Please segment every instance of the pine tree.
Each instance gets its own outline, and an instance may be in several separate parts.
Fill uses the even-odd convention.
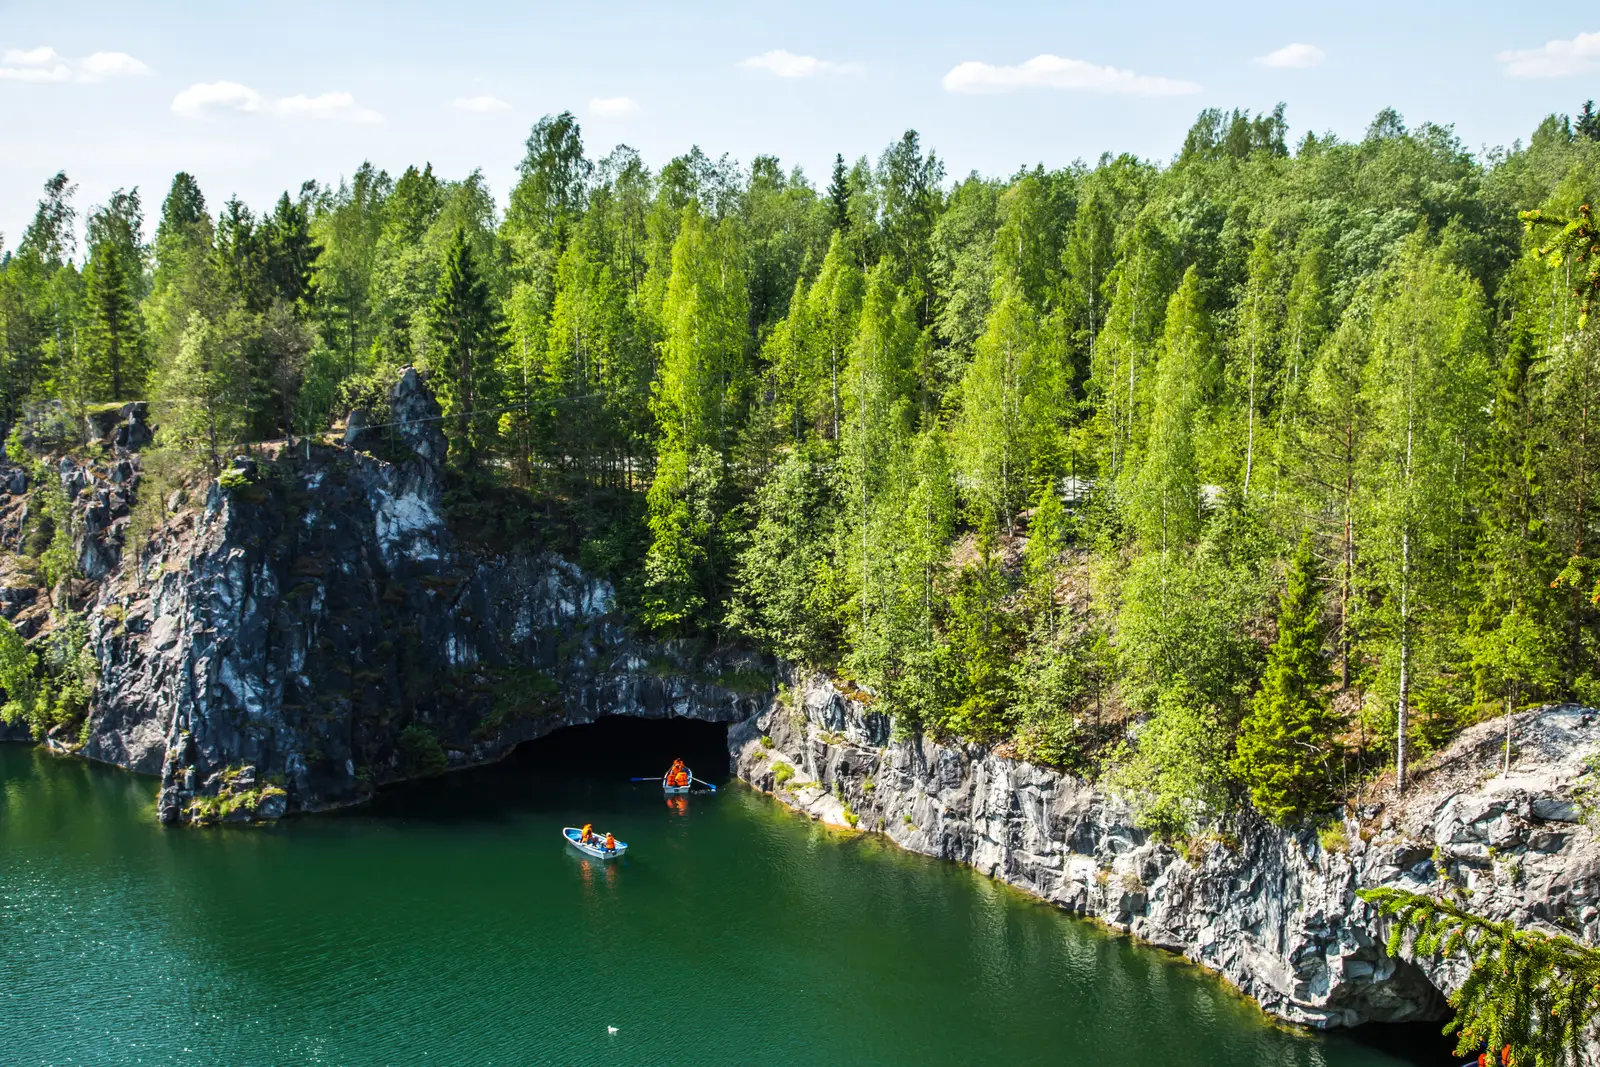
[[[116,191],[109,205],[90,214],[87,230],[90,258],[84,273],[87,338],[93,350],[92,362],[101,395],[120,402],[139,391],[144,383],[142,317],[138,311],[144,275],[139,231],[143,220],[137,192]]]
[[[1325,689],[1332,680],[1323,656],[1324,633],[1321,576],[1307,536],[1293,556],[1279,607],[1277,638],[1269,651],[1263,682],[1241,727],[1232,770],[1249,789],[1256,809],[1273,821],[1283,825],[1316,812],[1332,798],[1335,784],[1329,774],[1336,744],[1338,718],[1329,711]]]
[[[1445,958],[1464,961],[1471,970],[1459,989],[1448,997],[1454,1013],[1444,1032],[1458,1034],[1456,1053],[1463,1056],[1487,1049],[1489,1061],[1519,1067],[1578,1067],[1583,1061],[1600,1018],[1600,950],[1565,937],[1519,927],[1516,922],[1495,922],[1474,914],[1452,901],[1391,888],[1358,890],[1358,895],[1392,921],[1387,950],[1391,956],[1409,955],[1416,960]]]
[[[849,229],[850,224],[849,210],[850,202],[850,193],[848,181],[848,173],[841,152],[835,157],[830,184],[826,190],[834,228],[841,231]]]
[[[298,200],[291,200],[287,192],[282,194],[273,213],[264,223],[266,243],[266,267],[267,279],[276,297],[303,313],[310,294],[313,266],[322,249],[312,239],[310,227],[309,202],[316,185],[308,181],[302,186]]]
[[[1600,112],[1596,112],[1593,100],[1589,100],[1584,103],[1574,124],[1574,131],[1578,136],[1593,141],[1600,141]]]
[[[503,341],[503,326],[487,286],[479,273],[465,229],[458,227],[446,258],[445,267],[430,309],[429,324],[434,345],[430,352],[431,384],[440,400],[451,449],[466,470],[475,470],[481,455],[491,446],[497,423],[496,415],[478,409],[495,407],[499,400],[498,359]]]

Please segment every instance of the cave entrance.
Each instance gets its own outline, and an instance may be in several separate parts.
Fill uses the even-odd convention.
[[[504,761],[508,768],[530,773],[626,780],[635,776],[661,775],[675,758],[682,758],[697,777],[719,785],[729,778],[728,725],[686,718],[644,718],[618,715],[603,717],[592,723],[569,726],[518,746]]]
[[[518,746],[498,763],[386,787],[370,802],[369,811],[376,816],[435,821],[488,818],[577,807],[598,810],[629,797],[636,801],[653,783],[629,783],[632,777],[659,777],[675,758],[682,758],[698,778],[720,786],[729,779],[728,725],[685,718],[646,718],[607,715],[592,723],[567,726]],[[654,785],[654,801],[661,800],[659,785]]]
[[[1457,1067],[1463,1060],[1453,1052],[1456,1039],[1454,1035],[1447,1036],[1442,1033],[1443,1021],[1417,1021],[1401,1023],[1368,1023],[1348,1031],[1344,1039],[1351,1043],[1385,1053],[1415,1067]]]

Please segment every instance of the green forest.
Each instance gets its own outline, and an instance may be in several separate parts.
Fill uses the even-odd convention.
[[[1291,146],[1283,106],[1266,113],[1203,111],[1169,161],[1106,154],[1092,164],[955,178],[915,132],[816,181],[767,155],[743,164],[693,149],[654,172],[627,146],[592,159],[570,113],[537,122],[502,211],[480,172],[445,178],[426,165],[307,182],[269,205],[209,201],[195,175],[178,173],[158,208],[137,188],[83,210],[65,173],[48,179],[33,222],[0,260],[0,405],[13,428],[139,398],[150,402],[158,440],[144,456],[145,499],[159,507],[167,485],[215,476],[249,443],[327,433],[353,409],[375,413],[402,366],[425,370],[447,418],[452,518],[464,534],[568,553],[612,581],[636,625],[666,636],[757,645],[796,666],[823,669],[906,731],[978,741],[1120,785],[1153,832],[1178,837],[1245,801],[1286,825],[1317,817],[1362,781],[1412,765],[1469,723],[1539,701],[1600,699],[1600,329],[1586,321],[1600,256],[1588,207],[1600,192],[1600,115],[1552,116],[1511,148],[1470,152],[1450,129],[1380,112],[1360,141],[1308,134]]]

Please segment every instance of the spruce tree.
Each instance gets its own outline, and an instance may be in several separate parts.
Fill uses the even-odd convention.
[[[850,225],[849,212],[850,193],[848,183],[848,173],[841,153],[836,155],[833,167],[831,180],[827,192],[834,228],[841,231],[848,229]]]
[[[1444,1031],[1458,1033],[1457,1055],[1487,1052],[1486,1061],[1517,1067],[1579,1067],[1600,1019],[1600,950],[1565,937],[1517,927],[1515,922],[1495,922],[1471,913],[1452,901],[1392,888],[1358,890],[1358,895],[1392,920],[1387,950],[1396,957],[1404,951],[1415,959],[1463,959],[1471,966],[1467,979],[1448,999],[1455,1012]]]
[[[1308,537],[1303,539],[1294,555],[1280,602],[1277,639],[1270,649],[1262,687],[1241,727],[1232,770],[1250,790],[1254,806],[1270,820],[1283,825],[1315,811],[1333,795],[1328,766],[1336,747],[1337,717],[1329,710],[1325,689],[1332,679],[1323,656],[1324,625],[1317,564]]]
[[[498,400],[497,362],[502,344],[502,325],[490,292],[478,270],[464,228],[457,227],[430,311],[430,327],[435,348],[430,352],[431,382],[445,415],[444,426],[452,449],[466,470],[474,470],[482,453],[489,447],[497,424],[494,415],[480,410],[494,407]]]
[[[91,256],[84,273],[87,338],[92,354],[96,392],[115,401],[125,400],[142,388],[144,375],[142,335],[139,300],[143,279],[143,266],[139,238],[142,215],[137,190],[128,193],[118,190],[107,207],[97,209],[89,216],[87,233]]]

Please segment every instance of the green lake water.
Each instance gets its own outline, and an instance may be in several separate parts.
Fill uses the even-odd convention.
[[[640,723],[528,746],[504,764],[389,793],[367,810],[290,820],[272,828],[163,829],[154,821],[152,780],[14,745],[0,745],[0,1063],[10,1065],[559,1064],[997,1064],[1394,1067],[1414,1062],[1343,1037],[1319,1038],[1279,1028],[1216,980],[1164,954],[1115,937],[958,866],[905,854],[871,837],[828,833],[737,783],[726,783],[715,737]],[[669,804],[656,785],[618,779],[658,771],[673,750],[725,788]],[[560,826],[588,821],[616,831],[632,847],[621,861],[588,861],[559,839]]]

